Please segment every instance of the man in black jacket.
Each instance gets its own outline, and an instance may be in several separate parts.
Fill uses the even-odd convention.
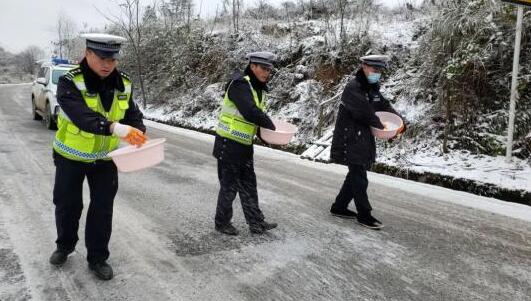
[[[362,63],[361,67],[357,72],[355,78],[348,83],[342,95],[333,136],[331,151],[331,159],[336,163],[347,165],[349,170],[341,189],[330,211],[333,215],[345,218],[357,219],[361,225],[374,229],[379,229],[383,227],[382,223],[372,216],[371,212],[372,208],[367,195],[368,180],[367,171],[375,160],[376,154],[375,140],[370,130],[370,126],[381,129],[385,128],[374,112],[379,111],[387,111],[398,115],[387,100],[381,95],[379,82],[382,70],[387,67],[388,56],[370,55],[361,58]],[[348,209],[348,205],[353,198],[357,209],[357,214]],[[404,127],[398,131],[403,133]]]
[[[275,130],[275,126],[269,117],[264,113],[266,101],[267,85],[275,57],[271,52],[255,52],[247,55],[249,63],[243,74],[239,73],[233,75],[227,86],[220,114],[213,152],[213,156],[218,160],[218,176],[220,184],[215,220],[215,230],[228,235],[237,235],[238,231],[231,223],[233,213],[232,206],[233,201],[238,193],[240,198],[245,218],[252,234],[261,234],[278,226],[277,224],[265,222],[263,214],[259,207],[257,191],[257,186],[253,160],[253,139],[260,127]]]
[[[105,34],[87,34],[85,57],[77,68],[72,69],[59,79],[57,91],[57,98],[61,108],[58,118],[58,129],[53,145],[53,157],[56,168],[55,183],[53,193],[57,233],[57,248],[50,258],[50,263],[59,266],[66,262],[68,255],[74,251],[78,238],[79,219],[83,208],[82,192],[84,179],[88,180],[91,201],[88,208],[85,232],[85,244],[87,248],[87,260],[91,271],[102,280],[113,279],[113,270],[106,261],[109,256],[108,245],[112,229],[113,202],[118,188],[118,176],[116,167],[107,154],[118,147],[120,138],[131,144],[141,146],[147,138],[143,135],[146,130],[142,120],[142,114],[133,100],[131,82],[128,76],[116,69],[120,46],[124,38]]]

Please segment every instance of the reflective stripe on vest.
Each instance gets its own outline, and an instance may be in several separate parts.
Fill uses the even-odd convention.
[[[108,153],[116,149],[119,145],[120,139],[115,136],[96,135],[79,129],[61,109],[58,115],[58,128],[53,145],[54,150],[66,158],[77,161],[88,162],[93,162],[96,160],[109,160]],[[81,93],[86,104],[90,109],[103,115],[110,121],[117,122],[124,118],[126,110],[129,108],[129,102],[131,95],[131,83],[127,78],[122,77],[125,88],[124,92],[115,90],[113,101],[110,109],[107,113],[102,105],[100,97],[98,93],[89,93],[86,87],[82,73],[73,74],[73,81],[77,88]]]
[[[246,145],[252,145],[255,134],[256,135],[258,127],[253,123],[245,119],[241,114],[234,103],[234,102],[229,99],[228,92],[230,88],[231,82],[228,87],[223,100],[221,111],[219,115],[218,124],[216,131],[217,134],[221,136]],[[265,91],[262,92],[262,99],[260,100],[257,93],[252,86],[250,80],[249,76],[245,76],[244,78],[249,84],[255,105],[262,111],[265,111],[266,98]]]

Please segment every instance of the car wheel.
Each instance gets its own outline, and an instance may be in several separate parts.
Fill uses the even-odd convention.
[[[57,127],[55,122],[53,119],[51,110],[49,102],[46,103],[45,112],[45,124],[48,129],[53,130],[57,129]]]
[[[33,96],[32,99],[32,110],[33,120],[42,120],[42,116],[39,115],[36,110],[35,100]]]

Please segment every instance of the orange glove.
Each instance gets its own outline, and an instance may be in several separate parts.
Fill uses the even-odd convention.
[[[144,144],[147,138],[141,131],[133,127],[115,122],[111,126],[111,130],[113,134],[121,138],[128,143],[139,147]]]
[[[133,127],[131,127],[131,129],[127,136],[122,139],[126,141],[126,142],[132,145],[136,145],[138,147],[142,146],[146,141],[147,140],[147,136],[146,136],[139,130]]]

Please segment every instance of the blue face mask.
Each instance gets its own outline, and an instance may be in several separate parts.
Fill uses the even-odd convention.
[[[381,73],[370,73],[367,77],[369,83],[372,84],[378,83],[381,77]]]

